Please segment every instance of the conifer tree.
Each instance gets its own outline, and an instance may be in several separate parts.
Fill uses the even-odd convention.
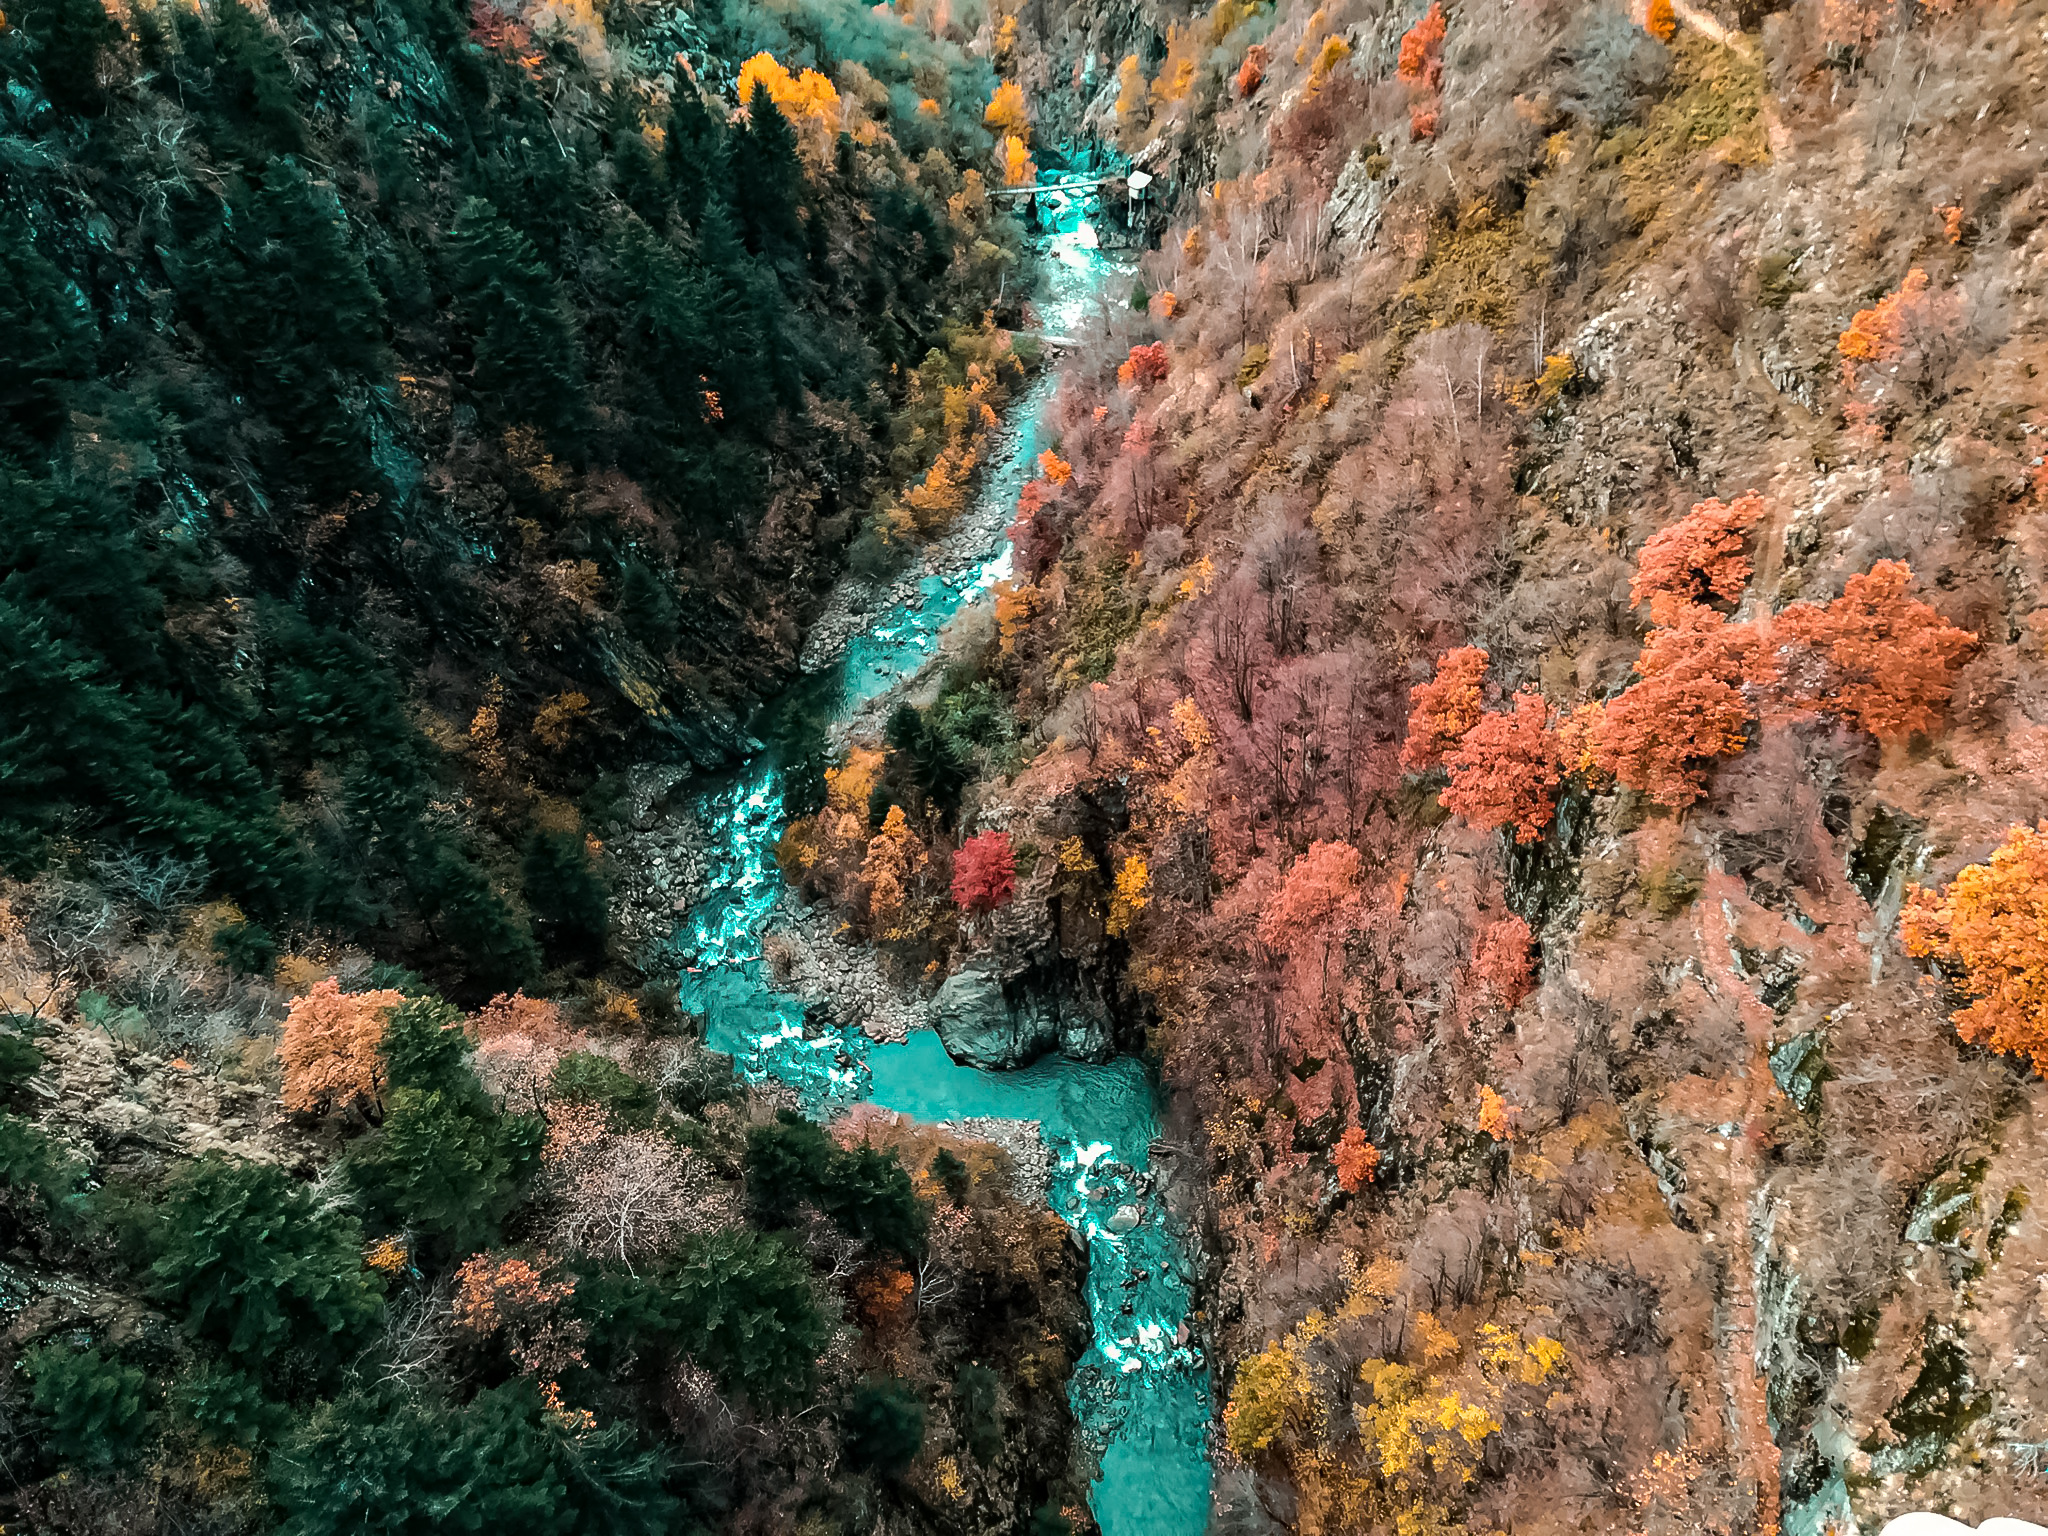
[[[102,80],[108,54],[121,43],[121,31],[99,0],[29,0],[20,6],[15,19],[35,42],[34,63],[43,91],[60,111],[82,114],[97,111],[104,105],[105,91]]]
[[[602,965],[608,928],[608,902],[605,886],[594,869],[580,833],[537,832],[528,845],[522,868],[525,893],[545,955],[552,964],[592,967]]]
[[[530,239],[510,225],[488,200],[472,197],[464,203],[447,244],[458,318],[473,343],[475,363],[471,386],[499,425],[537,425],[559,446],[571,447],[579,440],[588,415],[576,329],[560,285],[540,259]]]
[[[621,574],[618,615],[630,633],[658,657],[667,655],[678,644],[679,632],[676,602],[667,579],[639,560],[628,560]]]
[[[381,1041],[389,1109],[379,1130],[351,1148],[346,1167],[366,1206],[391,1227],[414,1232],[434,1260],[451,1260],[495,1241],[502,1219],[517,1201],[536,1166],[545,1129],[538,1117],[503,1115],[494,1107],[465,1058],[466,1042],[457,1013],[436,997],[408,1001],[395,1009]]]
[[[291,63],[281,39],[262,15],[242,0],[221,0],[213,46],[213,103],[227,120],[227,143],[250,161],[260,163],[271,154],[301,152],[306,146],[305,124],[299,113]]]
[[[749,107],[749,122],[745,130],[734,135],[732,173],[734,205],[748,249],[778,266],[803,260],[804,236],[799,212],[804,180],[794,131],[774,102],[765,84],[757,81]]]
[[[83,295],[56,266],[35,250],[26,228],[11,221],[0,227],[0,450],[27,458],[48,448],[63,425],[69,385],[90,375],[98,348],[94,317]]]
[[[678,212],[695,226],[711,203],[729,201],[731,187],[724,128],[711,117],[701,98],[692,88],[678,91],[668,124],[665,157],[669,186]]]

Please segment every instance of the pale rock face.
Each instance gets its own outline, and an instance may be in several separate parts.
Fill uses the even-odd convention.
[[[1922,1512],[1904,1515],[1888,1522],[1883,1528],[1879,1536],[2048,1536],[2048,1528],[2026,1521],[2007,1518],[1993,1518],[1978,1526],[1969,1526],[1942,1515]]]

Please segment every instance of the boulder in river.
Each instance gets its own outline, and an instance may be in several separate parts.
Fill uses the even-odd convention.
[[[1001,975],[971,963],[943,982],[932,1002],[932,1019],[949,1054],[958,1062],[986,1069],[1001,1070],[1024,1065],[1058,1046],[1057,1024],[1037,1012],[1021,1016],[1009,1005]]]
[[[1054,1050],[1076,1060],[1103,1061],[1115,1054],[1115,1024],[1097,986],[1071,966],[1057,973],[1035,968],[1007,979],[984,956],[971,961],[942,984],[931,1003],[931,1017],[949,1054],[961,1063],[995,1071],[1020,1067]]]

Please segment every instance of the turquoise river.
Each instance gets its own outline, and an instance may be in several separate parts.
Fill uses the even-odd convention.
[[[752,1080],[785,1082],[820,1116],[866,1101],[931,1123],[977,1116],[1036,1121],[1055,1161],[1051,1206],[1087,1243],[1093,1341],[1071,1378],[1070,1397],[1080,1433],[1101,1455],[1090,1506],[1105,1536],[1193,1536],[1207,1528],[1209,1507],[1209,1382],[1189,1328],[1191,1242],[1168,1218],[1149,1163],[1159,1127],[1156,1089],[1136,1059],[1093,1066],[1053,1056],[1012,1072],[986,1072],[954,1063],[931,1030],[891,1044],[807,1022],[801,1002],[772,988],[762,957],[762,936],[785,892],[773,854],[791,803],[799,802],[819,768],[818,731],[922,668],[937,652],[939,631],[965,605],[981,601],[1009,571],[1009,547],[999,532],[976,566],[923,578],[918,601],[885,610],[833,662],[762,713],[768,745],[736,772],[706,783],[696,807],[711,853],[708,888],[673,941],[685,971],[682,1003],[708,1018],[708,1040]],[[1103,304],[1120,297],[1133,269],[1097,247],[1093,227],[1071,206],[1042,250],[1044,278],[1038,306],[1048,334],[1076,337],[1103,323]],[[1056,381],[1048,369],[1010,407],[1005,451],[979,490],[985,515],[1012,506],[1040,451],[1039,423]],[[808,734],[776,728],[793,717],[805,720]],[[1000,528],[1008,518],[989,514],[975,524]]]

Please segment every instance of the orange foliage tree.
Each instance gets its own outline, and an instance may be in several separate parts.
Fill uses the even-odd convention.
[[[841,125],[842,105],[838,91],[828,76],[808,68],[793,73],[765,50],[744,61],[737,83],[738,101],[751,104],[757,84],[766,88],[772,101],[796,129],[808,153],[828,151]]]
[[[1519,1111],[1508,1103],[1501,1094],[1490,1086],[1482,1084],[1477,1090],[1478,1105],[1477,1130],[1501,1142],[1511,1141],[1514,1136],[1513,1122]]]
[[[290,1005],[277,1050],[285,1073],[281,1100],[289,1110],[318,1112],[360,1101],[376,1102],[382,1087],[381,1043],[392,1012],[406,1000],[401,992],[386,989],[344,994],[336,977],[326,977]]]
[[[1843,387],[1854,396],[1844,410],[1852,426],[1875,431],[1880,411],[1904,409],[1900,396],[1909,389],[1926,396],[1934,393],[1950,361],[1961,316],[1961,301],[1955,293],[1932,289],[1926,271],[1914,267],[1897,291],[1881,299],[1874,307],[1859,311],[1838,338]]]
[[[1429,10],[1402,36],[1397,61],[1397,75],[1403,81],[1433,90],[1438,87],[1441,75],[1441,47],[1446,34],[1446,19],[1439,0],[1433,0]]]
[[[1764,514],[1765,501],[1752,491],[1727,504],[1716,498],[1696,503],[1684,517],[1650,537],[1643,546],[1630,590],[1630,602],[1640,604],[1663,592],[1694,603],[1717,599],[1731,602],[1739,598],[1753,568],[1744,551],[1747,532]]]
[[[527,997],[521,990],[510,994],[498,994],[466,1024],[473,1040],[483,1043],[509,1035],[524,1035],[538,1042],[559,1046],[567,1045],[570,1034],[557,1004],[548,1000]]]
[[[1014,81],[1004,81],[998,86],[984,112],[984,123],[999,135],[1008,135],[1029,141],[1030,124],[1026,102],[1021,85]]]
[[[1491,923],[1482,931],[1474,947],[1472,971],[1506,1008],[1513,1009],[1527,995],[1531,984],[1530,951],[1534,936],[1526,921],[1519,916],[1510,914]]]
[[[1300,954],[1318,943],[1326,942],[1356,910],[1361,857],[1358,848],[1345,842],[1318,841],[1288,868],[1277,895],[1260,917],[1257,932],[1261,944],[1286,954]]]
[[[1411,106],[1411,139],[1418,141],[1434,137],[1437,132],[1442,68],[1441,52],[1446,30],[1446,20],[1439,0],[1433,0],[1429,10],[1402,37],[1397,62],[1397,76],[1414,90],[1417,96]]]
[[[914,880],[929,861],[923,845],[909,825],[901,806],[891,805],[880,830],[868,843],[861,875],[868,891],[869,916],[877,933],[887,937],[901,927]]]
[[[1340,1187],[1349,1193],[1354,1193],[1373,1178],[1381,1158],[1380,1151],[1367,1139],[1363,1130],[1353,1126],[1345,1132],[1333,1149],[1332,1156]]]
[[[1170,372],[1170,360],[1165,342],[1132,346],[1125,362],[1119,365],[1117,374],[1120,385],[1126,388],[1139,389],[1164,381]]]
[[[1005,135],[1001,142],[1001,172],[1004,186],[1016,187],[1029,185],[1037,179],[1037,168],[1029,153],[1027,142],[1018,135]]]
[[[1953,692],[1955,670],[1977,646],[1976,636],[1947,623],[1930,605],[1905,595],[1913,573],[1904,561],[1880,561],[1867,573],[1849,578],[1842,596],[1826,604],[1802,604],[1786,609],[1777,617],[1777,634],[1792,647],[1785,660],[1789,689],[1800,702],[1846,716],[1881,741],[1903,741],[1916,732],[1933,733]]]
[[[1235,89],[1240,99],[1248,99],[1256,93],[1263,81],[1269,58],[1268,50],[1264,44],[1253,44],[1247,51],[1235,77]]]
[[[542,1248],[531,1258],[480,1253],[473,1256],[457,1270],[451,1320],[457,1332],[477,1341],[499,1340],[517,1369],[539,1380],[544,1397],[557,1406],[558,1379],[564,1372],[583,1363],[584,1325],[566,1310],[576,1288],[575,1278]]]
[[[1706,760],[1741,751],[1752,712],[1743,685],[1767,680],[1769,664],[1758,632],[1749,626],[1729,625],[1722,614],[1663,595],[1652,600],[1656,624],[1637,664],[1640,680],[1603,709],[1586,734],[1594,768],[1674,809],[1684,809],[1704,792]]]
[[[1479,828],[1512,827],[1517,843],[1540,841],[1554,813],[1554,793],[1562,777],[1558,740],[1549,725],[1549,710],[1539,693],[1527,690],[1517,693],[1510,711],[1483,714],[1445,760],[1451,782],[1438,797],[1444,806]]]
[[[2036,1071],[2048,1075],[2048,820],[2033,827],[2015,826],[1987,862],[1965,866],[1939,895],[1919,887],[1910,890],[1900,927],[1908,954],[1938,962],[1972,1001],[1951,1016],[1963,1040],[2030,1058]]]
[[[1481,688],[1489,654],[1479,647],[1465,646],[1444,653],[1439,659],[1435,678],[1411,690],[1412,710],[1400,759],[1403,768],[1417,772],[1440,762],[1478,722],[1482,713]]]

